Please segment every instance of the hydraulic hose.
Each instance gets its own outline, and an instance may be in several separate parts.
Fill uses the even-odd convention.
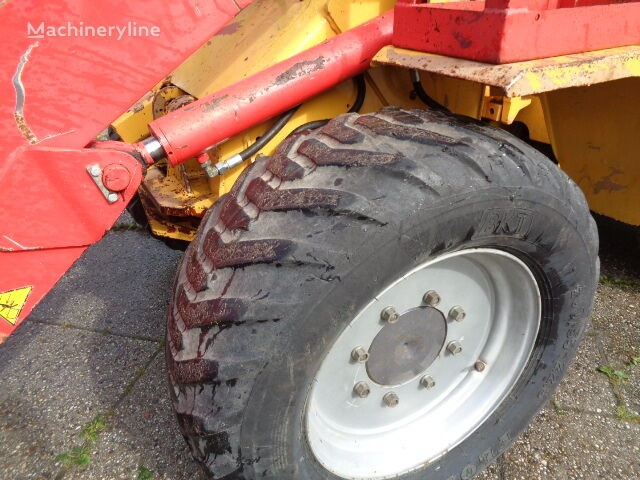
[[[410,74],[415,93],[422,102],[432,109],[437,110],[444,111],[449,110],[427,94],[422,85],[421,80],[420,74],[418,70],[411,70]]]
[[[223,174],[229,170],[239,165],[257,153],[272,139],[280,132],[293,116],[300,106],[299,105],[287,111],[284,115],[283,115],[260,137],[254,143],[244,150],[221,162],[212,167],[210,162],[204,162],[203,166],[208,176],[213,177]],[[359,111],[363,104],[366,94],[366,83],[363,74],[353,77],[356,83],[357,93],[356,99],[349,111],[350,113]],[[290,133],[298,133],[302,131],[318,128],[325,125],[330,120],[326,119],[309,122],[298,127]]]

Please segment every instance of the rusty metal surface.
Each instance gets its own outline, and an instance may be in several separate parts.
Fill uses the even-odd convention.
[[[188,193],[182,180],[176,175],[165,175],[159,167],[150,167],[140,188],[148,199],[152,199],[155,206],[163,215],[174,217],[194,217],[201,218],[213,202],[207,181],[204,175],[188,178],[192,189],[192,193]]]
[[[505,92],[505,96],[512,97],[530,95],[571,87],[591,85],[629,77],[640,77],[640,45],[596,51],[501,65],[495,65],[402,49],[394,47],[384,47],[374,58],[374,64],[400,66],[471,81],[500,88]]]

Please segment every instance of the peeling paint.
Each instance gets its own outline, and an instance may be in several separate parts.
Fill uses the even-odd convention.
[[[22,81],[22,74],[31,53],[33,49],[39,46],[39,42],[35,42],[29,46],[25,52],[21,57],[15,74],[14,75],[12,80],[14,88],[16,92],[16,105],[14,115],[17,127],[25,138],[32,144],[38,142],[38,139],[26,122],[23,114],[23,110],[26,97],[26,93]]]
[[[40,143],[50,139],[69,134],[75,132],[75,129],[70,129],[70,130],[58,133],[48,135],[41,139],[36,142]]]
[[[20,250],[24,251],[37,250],[40,248],[38,247],[27,247],[22,245],[16,241],[5,235],[3,235],[4,240],[5,239],[9,242],[17,246]],[[4,248],[0,247],[0,251],[11,252],[11,251],[15,251],[15,249],[8,248]]]
[[[613,176],[623,174],[624,172],[616,168],[613,168],[611,173],[603,178],[594,185],[593,191],[596,195],[602,191],[606,191],[610,193],[614,191],[618,191],[623,190],[628,187],[614,182],[612,179]]]
[[[322,70],[326,62],[325,57],[320,57],[314,60],[312,60],[299,62],[295,64],[286,71],[276,77],[275,82],[276,85],[280,85],[300,77],[311,74],[317,71]]]
[[[239,30],[242,25],[242,21],[237,21],[227,25],[218,32],[217,35],[222,36],[227,35],[231,35],[235,33]]]

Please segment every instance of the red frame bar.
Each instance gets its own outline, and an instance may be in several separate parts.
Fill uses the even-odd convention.
[[[277,115],[368,69],[374,55],[383,47],[391,44],[393,28],[393,13],[389,12],[373,20],[337,36],[293,57],[154,121],[149,124],[150,131],[160,142],[171,164],[176,165],[199,154],[204,150],[222,140],[235,135],[253,126]],[[138,145],[139,152],[144,153],[144,146]]]
[[[483,2],[465,2],[421,4],[411,0],[398,3],[395,8],[395,16],[393,44],[399,47],[491,63],[508,63],[636,44],[640,43],[640,1],[616,2],[608,5],[606,0],[487,0]]]

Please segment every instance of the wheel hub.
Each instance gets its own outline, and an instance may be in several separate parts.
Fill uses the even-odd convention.
[[[534,276],[524,263],[509,253],[493,249],[469,249],[444,255],[419,265],[376,294],[349,323],[329,349],[312,384],[306,410],[306,427],[308,442],[317,460],[338,477],[362,480],[394,478],[434,461],[460,444],[487,420],[513,388],[526,365],[535,343],[540,321],[540,293]]]
[[[383,327],[373,340],[369,352],[369,358],[366,365],[367,375],[375,382],[384,386],[399,385],[408,381],[425,371],[434,361],[442,349],[447,335],[447,329],[446,320],[442,312],[432,307],[418,307],[401,314],[396,321]]]

